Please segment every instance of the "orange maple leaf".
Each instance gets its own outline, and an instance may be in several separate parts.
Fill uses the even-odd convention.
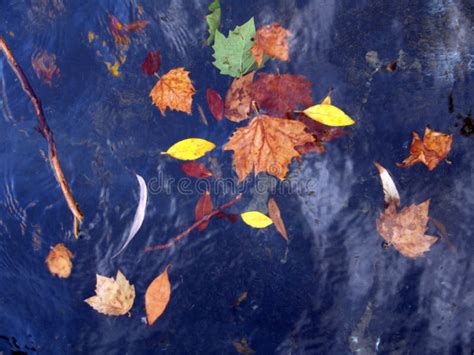
[[[150,92],[150,96],[154,105],[158,107],[164,116],[167,106],[172,110],[182,111],[191,114],[192,106],[192,97],[196,91],[192,84],[192,82],[189,77],[189,72],[182,68],[176,68],[163,75]]]
[[[295,147],[314,141],[313,136],[305,131],[305,125],[301,122],[280,118],[276,118],[265,115],[260,115],[251,120],[248,126],[239,128],[234,133],[224,148],[224,150],[234,150],[234,154],[233,161],[240,181],[243,181],[248,174],[254,170],[256,175],[262,171],[275,176],[280,179],[284,179],[288,171],[288,166],[293,158],[301,156]]]
[[[251,50],[251,52],[259,66],[263,63],[263,55],[265,54],[271,57],[279,59],[283,61],[288,61],[289,57],[288,38],[292,33],[277,23],[273,23],[258,29],[254,38],[254,44]]]
[[[427,228],[426,225],[428,221],[428,213],[430,200],[428,200],[418,205],[411,205],[402,209],[399,213],[397,211],[395,203],[391,203],[380,216],[377,220],[377,229],[382,238],[395,248],[398,251],[405,256],[412,258],[416,258],[421,256],[430,249],[430,248],[439,238],[424,234]]]
[[[432,130],[426,127],[423,140],[421,140],[417,132],[413,132],[413,138],[410,149],[410,155],[402,163],[396,164],[400,167],[408,167],[420,162],[426,165],[431,172],[443,159],[444,160],[450,152],[452,144],[452,135],[446,134]]]

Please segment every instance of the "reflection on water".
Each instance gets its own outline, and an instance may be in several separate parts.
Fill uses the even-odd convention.
[[[473,137],[460,135],[459,121],[471,112],[473,100],[473,11],[464,0],[413,2],[279,0],[223,2],[223,33],[254,16],[258,26],[278,21],[292,32],[290,62],[269,61],[263,71],[302,74],[313,82],[313,99],[319,102],[332,87],[332,100],[357,120],[350,134],[326,145],[326,154],[310,154],[300,163],[294,161],[289,179],[297,185],[313,180],[312,188],[276,196],[290,237],[289,245],[272,229],[257,231],[216,218],[203,233],[193,233],[173,248],[144,254],[143,247],[165,242],[192,224],[198,194],[180,194],[174,185],[169,193],[150,194],[143,226],[126,250],[115,259],[111,258],[126,238],[138,200],[137,173],[148,182],[160,176],[178,179],[183,176],[178,163],[159,154],[173,143],[191,135],[207,139],[222,147],[236,126],[229,121],[214,122],[206,108],[205,89],[211,86],[223,95],[231,82],[212,66],[212,51],[205,46],[207,1],[95,1],[77,2],[53,0],[3,1],[0,34],[14,33],[7,38],[43,103],[48,121],[54,132],[63,167],[86,217],[79,241],[75,241],[70,230],[71,219],[46,159],[44,141],[34,130],[36,123],[31,107],[4,59],[0,57],[1,156],[0,217],[0,350],[54,353],[144,353],[166,351],[175,354],[234,353],[233,342],[245,339],[251,348],[263,354],[365,353],[467,353],[472,352],[474,287],[471,251],[474,246],[471,221],[474,208]],[[394,176],[404,204],[418,203],[431,198],[430,215],[445,226],[455,253],[443,236],[425,258],[414,261],[404,258],[392,249],[384,250],[374,222],[383,209],[383,195],[373,161],[386,166]],[[198,89],[192,116],[170,112],[163,118],[147,97],[157,78],[143,76],[139,68],[148,50],[162,50],[163,71],[182,66],[191,71],[191,78]],[[95,287],[95,274],[114,275],[119,268],[134,285],[138,294],[130,317],[106,317],[93,312],[83,301]],[[412,131],[423,132],[425,126],[455,135],[449,164],[443,163],[432,172],[420,166],[399,170],[394,164],[406,158]],[[173,290],[169,309],[151,329],[142,322],[145,286],[169,264]],[[112,76],[103,62],[118,55],[107,22],[110,13],[126,24],[140,18],[151,21],[145,32],[131,35],[120,77]],[[51,245],[63,241],[75,253],[73,274],[67,281],[52,278],[43,263]],[[43,49],[55,55],[62,75],[50,87],[38,81],[30,65],[32,53]],[[265,210],[267,197],[277,180],[262,177],[263,190],[250,189],[232,212],[253,208]],[[224,178],[233,178],[230,153],[215,149],[207,162]],[[230,199],[225,194],[213,197],[216,206]],[[201,105],[209,123],[203,124],[196,106]],[[88,31],[95,33],[100,40],[89,43]],[[396,71],[387,71],[387,64],[396,61]],[[236,305],[236,299],[246,291],[247,297]],[[428,234],[439,234],[431,225]]]

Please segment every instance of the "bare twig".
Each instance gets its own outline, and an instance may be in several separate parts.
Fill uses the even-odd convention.
[[[236,203],[242,196],[242,194],[238,194],[235,198],[224,204],[219,207],[203,217],[188,228],[184,231],[166,243],[157,245],[145,247],[144,251],[150,251],[166,249],[171,247],[177,242],[185,237],[202,223],[208,221],[213,217],[220,213],[224,210]]]
[[[3,52],[14,73],[15,73],[21,85],[23,90],[28,96],[32,102],[39,125],[39,130],[46,140],[48,145],[48,149],[49,159],[54,172],[68,206],[74,217],[75,227],[83,221],[83,215],[78,205],[74,199],[61,167],[58,156],[53,134],[46,121],[42,107],[41,102],[35,93],[26,76],[14,57],[4,38],[0,35],[0,48]],[[77,228],[75,228],[75,234],[77,238]]]

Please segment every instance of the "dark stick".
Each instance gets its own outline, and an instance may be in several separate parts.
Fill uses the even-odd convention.
[[[61,167],[59,160],[55,143],[53,133],[48,125],[44,115],[41,102],[35,93],[22,69],[14,57],[4,38],[0,35],[0,48],[3,52],[11,68],[19,80],[23,90],[28,96],[32,102],[39,125],[39,130],[46,140],[48,145],[49,160],[68,206],[74,217],[76,226],[81,223],[83,219],[83,215],[78,205],[74,199]],[[75,226],[75,236],[77,233],[77,229]]]
[[[145,247],[144,251],[150,251],[166,249],[171,247],[177,242],[185,237],[202,223],[209,220],[216,215],[234,204],[242,197],[242,194],[238,194],[235,198],[224,204],[219,207],[197,221],[192,225],[184,231],[166,243],[152,246]]]

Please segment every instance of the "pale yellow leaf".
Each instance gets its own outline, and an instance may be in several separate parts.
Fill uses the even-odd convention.
[[[328,126],[347,126],[355,124],[351,117],[350,117],[337,107],[330,104],[319,104],[310,107],[303,111],[307,116],[316,121]]]
[[[260,212],[256,211],[249,211],[241,214],[241,217],[246,224],[254,228],[263,228],[267,227],[273,223],[272,219]]]
[[[209,141],[203,139],[197,138],[190,138],[183,140],[176,143],[167,150],[164,154],[170,155],[174,158],[181,160],[195,160],[203,156],[207,153],[215,148],[215,144]]]

